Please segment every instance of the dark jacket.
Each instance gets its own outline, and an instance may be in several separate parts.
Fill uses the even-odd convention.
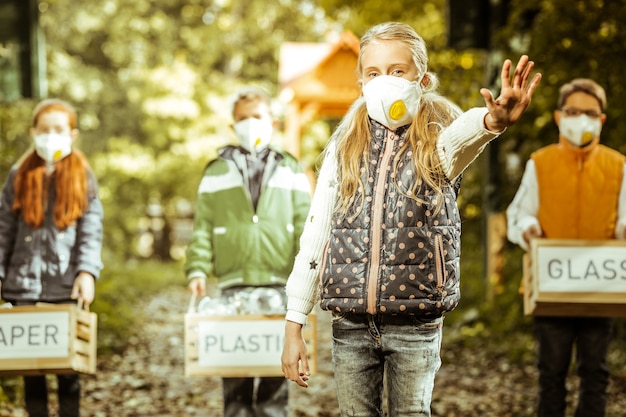
[[[0,203],[0,279],[2,283],[2,298],[6,301],[38,301],[51,302],[69,300],[74,281],[78,273],[82,271],[87,272],[97,278],[102,267],[101,257],[103,208],[97,196],[97,182],[93,173],[88,172],[89,198],[89,207],[75,223],[64,230],[59,230],[53,222],[53,212],[55,197],[54,173],[49,186],[49,198],[43,226],[35,230],[25,223],[19,213],[14,213],[12,209],[14,197],[14,182],[17,166],[13,166],[3,187]]]
[[[373,121],[369,176],[363,179],[365,190],[362,209],[354,219],[346,219],[336,213],[333,217],[330,238],[324,260],[321,301],[322,308],[334,311],[377,314],[411,314],[427,317],[437,317],[455,308],[459,301],[459,271],[461,222],[456,200],[459,183],[445,185],[444,200],[439,212],[435,210],[437,197],[431,188],[422,180],[417,197],[426,203],[422,204],[406,195],[417,180],[410,155],[403,154],[397,166],[397,176],[393,179],[395,157],[408,135],[406,129],[398,129],[398,136],[391,140],[392,132]]]

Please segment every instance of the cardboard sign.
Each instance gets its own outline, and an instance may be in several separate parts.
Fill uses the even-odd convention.
[[[8,313],[0,315],[0,359],[14,358],[61,357],[67,356],[69,351],[69,312],[49,312],[45,314],[33,313]]]

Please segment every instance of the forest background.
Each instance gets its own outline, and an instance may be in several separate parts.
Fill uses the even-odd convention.
[[[459,202],[464,222],[462,267],[463,285],[462,311],[451,314],[449,321],[462,323],[463,334],[468,338],[505,340],[516,332],[530,333],[529,318],[523,315],[518,288],[521,275],[521,251],[500,235],[494,252],[485,239],[485,224],[492,215],[502,215],[517,189],[526,160],[532,151],[557,140],[558,132],[552,118],[560,85],[576,77],[591,77],[606,88],[608,97],[607,120],[602,135],[602,142],[626,154],[626,107],[623,70],[626,53],[626,31],[618,29],[626,17],[622,2],[595,0],[531,0],[491,1],[492,5],[506,3],[506,13],[491,17],[487,47],[454,48],[449,39],[447,1],[261,0],[104,0],[94,1],[51,0],[39,2],[41,30],[45,38],[47,96],[66,99],[78,108],[81,134],[78,146],[86,153],[97,176],[105,212],[104,270],[93,309],[100,314],[100,352],[124,350],[126,337],[143,318],[131,310],[136,299],[172,285],[185,286],[182,262],[201,171],[220,145],[233,139],[230,128],[229,97],[237,88],[249,84],[259,85],[278,96],[278,51],[284,42],[329,42],[347,29],[360,37],[368,26],[391,19],[410,23],[425,40],[429,48],[430,68],[441,79],[440,91],[464,109],[484,105],[478,89],[488,87],[497,94],[498,71],[503,60],[528,54],[544,77],[525,116],[485,152],[465,173]],[[32,143],[28,133],[31,112],[38,99],[0,100],[0,181],[4,181],[10,168]],[[315,170],[318,155],[338,120],[315,120],[305,127],[302,140],[302,164]],[[512,355],[531,352],[532,339],[511,347]],[[624,324],[619,321],[615,343],[624,346]],[[496,266],[487,273],[487,260]],[[280,115],[281,104],[278,99],[275,106]]]

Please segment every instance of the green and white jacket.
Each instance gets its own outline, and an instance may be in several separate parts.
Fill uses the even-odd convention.
[[[261,180],[261,192],[255,210],[251,197],[246,158],[246,154],[240,147],[228,146],[220,150],[219,157],[209,163],[205,169],[198,191],[193,235],[187,249],[184,270],[188,279],[199,277],[216,277],[220,289],[238,286],[284,285],[292,268],[295,257],[299,250],[299,242],[310,205],[310,183],[296,159],[287,153],[271,149],[266,160]]]

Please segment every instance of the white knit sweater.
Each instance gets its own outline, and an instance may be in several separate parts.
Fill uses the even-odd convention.
[[[318,277],[321,266],[323,246],[329,238],[332,213],[338,190],[337,175],[337,164],[335,152],[335,141],[329,143],[320,172],[308,217],[301,239],[299,252],[296,257],[293,269],[286,285],[288,300],[286,319],[303,325],[319,297],[319,284]],[[437,145],[438,154],[444,171],[449,179],[455,179],[470,165],[483,150],[487,144],[501,133],[490,132],[485,128],[484,119],[488,111],[484,108],[473,108],[464,113],[441,133]]]

